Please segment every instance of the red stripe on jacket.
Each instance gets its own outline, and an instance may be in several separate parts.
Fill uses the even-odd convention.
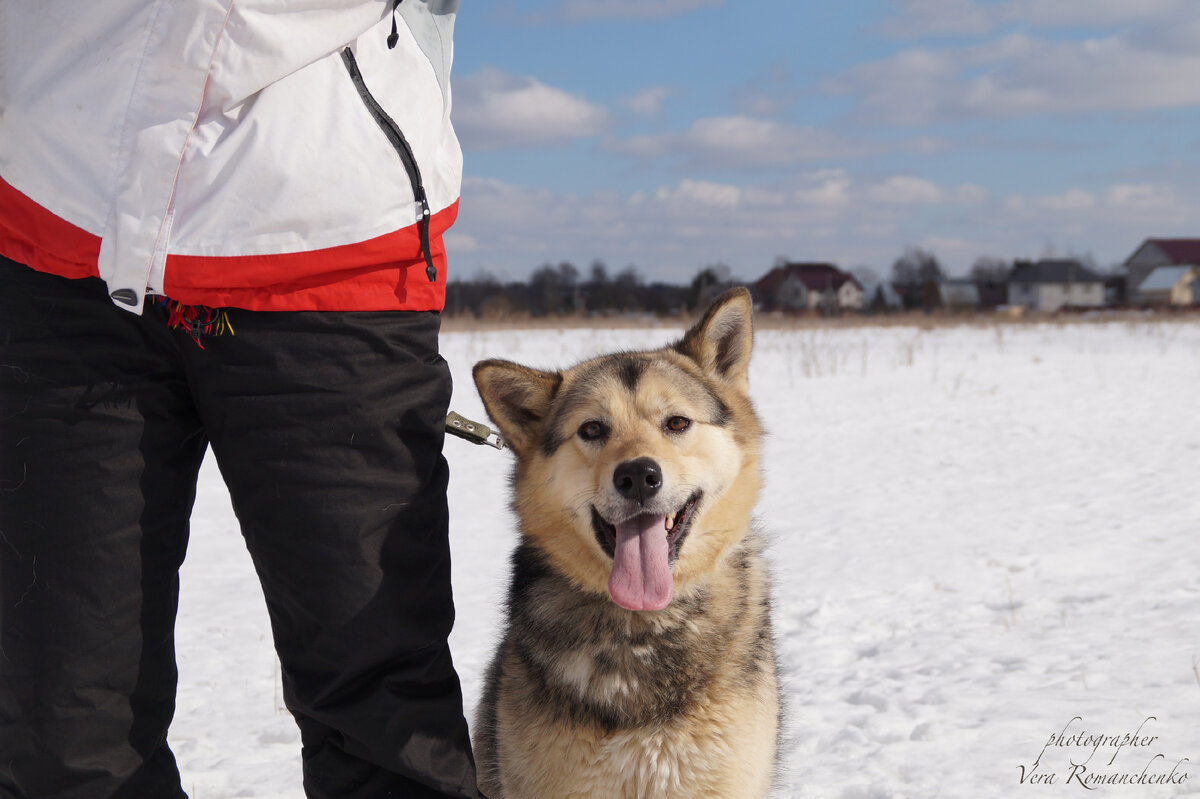
[[[38,270],[70,278],[81,278],[98,275],[96,266],[101,239],[54,214],[14,188],[0,177],[0,254]]]
[[[440,311],[444,307],[447,264],[442,235],[457,218],[458,202],[430,217],[430,242],[437,282],[429,282],[420,248],[419,232],[416,224],[365,241],[309,251],[265,255],[215,256],[168,255],[164,275],[164,294],[182,304],[270,311],[385,311],[389,310]],[[101,238],[62,219],[0,179],[0,254],[40,271],[70,278],[96,277]],[[396,258],[397,253],[419,253],[415,258]]]

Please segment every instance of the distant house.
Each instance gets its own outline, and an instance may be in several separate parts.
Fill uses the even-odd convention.
[[[940,306],[948,310],[973,310],[979,308],[981,304],[980,292],[976,281],[970,279],[948,278],[938,283]]]
[[[1105,277],[1105,304],[1111,306],[1125,305],[1128,300],[1127,287],[1128,279],[1126,274],[1110,274]]]
[[[1161,266],[1154,269],[1141,283],[1138,288],[1138,295],[1141,302],[1152,305],[1193,305],[1200,301],[1200,268],[1193,266]]]
[[[1008,303],[1008,283],[996,280],[976,280],[975,282],[979,297],[979,308],[984,309],[993,309]]]
[[[1032,310],[1051,312],[1067,307],[1103,307],[1105,300],[1105,284],[1102,278],[1074,259],[1045,259],[1037,262],[1018,262],[1015,266],[1009,281],[1008,304]]]
[[[1146,302],[1139,294],[1142,284],[1156,268],[1164,266],[1193,266],[1200,265],[1200,238],[1153,238],[1145,240],[1126,260],[1127,280],[1126,287],[1127,299],[1132,302]]]
[[[864,307],[864,289],[854,277],[827,263],[793,263],[789,262],[775,267],[752,286],[754,296],[765,310],[788,310],[793,311],[817,309],[831,311],[846,309],[857,310]]]

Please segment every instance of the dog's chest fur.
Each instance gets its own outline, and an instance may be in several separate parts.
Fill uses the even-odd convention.
[[[766,578],[753,536],[742,544],[708,585],[676,600],[664,611],[640,615],[619,609],[607,598],[574,590],[528,545],[516,553],[509,631],[489,677],[483,705],[491,705],[491,729],[483,731],[481,759],[485,764],[503,751],[502,761],[521,761],[519,784],[505,774],[505,796],[752,796],[761,792],[746,789],[771,771],[776,726],[775,673]],[[767,761],[739,763],[733,753],[749,750]]]

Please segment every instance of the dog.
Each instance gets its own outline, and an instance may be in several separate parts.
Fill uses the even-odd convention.
[[[660,349],[603,355],[562,371],[542,371],[499,359],[479,362],[472,373],[487,412],[515,455],[513,502],[522,537],[513,555],[505,632],[486,677],[474,731],[480,790],[492,799],[749,798],[766,796],[774,780],[780,713],[767,565],[750,517],[760,489],[761,426],[749,397],[748,370],[752,346],[752,302],[745,288],[725,293],[677,343]]]

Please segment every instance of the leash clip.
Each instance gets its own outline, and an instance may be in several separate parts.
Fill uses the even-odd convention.
[[[476,444],[489,446],[501,450],[506,448],[501,436],[486,425],[470,420],[454,411],[450,411],[446,419],[446,432]]]

